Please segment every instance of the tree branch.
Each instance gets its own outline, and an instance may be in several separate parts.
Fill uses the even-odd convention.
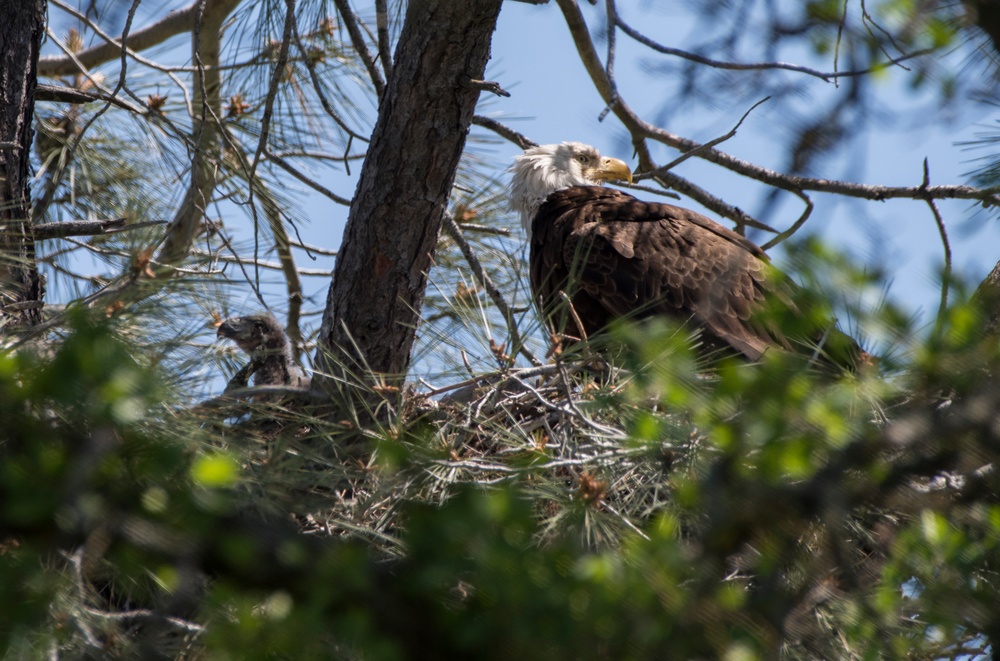
[[[513,312],[501,293],[483,267],[475,252],[464,236],[461,229],[454,219],[451,213],[446,213],[443,220],[444,228],[457,244],[479,283],[486,291],[492,301],[504,318],[513,347],[534,365],[539,366],[540,362],[526,346],[518,330]]]
[[[363,63],[375,88],[377,98],[381,100],[385,92],[385,80],[379,71],[374,59],[369,51],[363,34],[360,29],[357,18],[351,9],[348,0],[334,0],[334,3],[351,40],[354,49]]]
[[[238,5],[240,0],[204,0],[204,13],[195,13],[195,26],[193,32],[193,58],[198,68],[195,78],[195,95],[194,102],[196,126],[194,151],[192,155],[191,180],[187,191],[168,229],[157,258],[160,264],[175,265],[187,256],[216,186],[221,142],[221,75],[218,69],[221,55],[221,33],[222,25],[229,13]]]
[[[131,34],[129,38],[129,54],[145,50],[161,43],[174,36],[193,30],[198,9],[203,0],[197,0],[188,6],[172,12],[159,21]],[[119,58],[122,49],[121,44],[113,40],[108,40],[103,43],[76,53],[76,59],[89,69]],[[76,74],[79,70],[77,64],[73,59],[67,56],[46,56],[39,59],[38,76],[52,77]],[[205,0],[205,9],[206,15],[215,11],[217,6],[232,4],[232,0]],[[225,12],[227,16],[231,9]]]
[[[934,49],[923,49],[894,58],[890,58],[885,62],[861,70],[824,72],[805,66],[782,62],[737,63],[716,60],[691,52],[662,45],[639,32],[616,16],[616,25],[632,39],[659,53],[678,57],[714,68],[726,70],[758,70],[781,69],[816,77],[828,82],[833,82],[838,78],[861,76],[899,64],[904,61],[932,53]]]
[[[995,191],[958,185],[926,187],[922,186],[904,187],[877,186],[783,174],[737,158],[715,149],[706,149],[698,153],[699,157],[747,177],[792,193],[811,190],[881,201],[894,198],[919,199],[975,199],[988,206],[1000,206],[1000,198]],[[562,11],[581,60],[601,97],[630,132],[637,147],[647,139],[652,139],[684,152],[700,150],[700,144],[650,124],[639,117],[617,93],[609,80],[591,39],[588,28],[575,0],[555,0]],[[666,173],[657,169],[652,172],[660,177]]]

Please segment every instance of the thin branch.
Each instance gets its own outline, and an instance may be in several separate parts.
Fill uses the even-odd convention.
[[[519,333],[513,313],[500,291],[486,272],[471,246],[465,238],[460,227],[458,226],[450,212],[445,212],[443,219],[444,228],[457,244],[479,283],[482,285],[505,320],[513,346],[535,366],[542,364],[526,346]]]
[[[303,61],[309,74],[314,90],[323,109],[348,136],[348,144],[346,150],[350,149],[351,142],[356,138],[366,143],[368,139],[351,129],[335,110],[327,98],[317,71],[315,59],[309,57],[298,30],[297,25],[292,26],[297,47],[303,55]],[[349,167],[346,162],[348,157],[346,152],[339,160],[343,160],[349,174]]]
[[[192,256],[209,258],[214,261],[219,262],[248,265],[265,269],[284,272],[287,267],[279,262],[269,262],[258,260],[245,259],[234,255],[230,256],[215,253],[203,250],[195,249],[191,252]],[[313,277],[330,277],[330,269],[309,269],[296,267],[296,271],[300,276]]]
[[[472,122],[473,124],[487,129],[492,131],[498,135],[524,149],[536,146],[538,144],[522,134],[491,118],[479,115],[474,115]]]
[[[346,206],[350,206],[351,200],[338,195],[320,184],[300,171],[285,160],[265,147],[264,155],[268,160],[281,168],[303,183],[330,199],[336,203]]]
[[[111,234],[165,224],[165,221],[152,221],[136,223],[129,225],[125,225],[127,217],[120,217],[116,219],[84,221],[67,221],[37,224],[33,226],[33,231],[37,239],[41,240],[62,238],[69,236],[81,236]]]
[[[286,12],[281,43],[271,80],[265,100],[258,143],[250,169],[248,178],[252,182],[261,156],[266,148],[270,131],[270,124],[279,87],[286,72],[288,53],[293,34],[293,30],[297,33],[295,12],[296,6],[295,0],[285,0]],[[250,196],[252,201],[253,189],[251,185]]]
[[[715,149],[708,149],[699,153],[699,157],[742,175],[780,189],[792,192],[810,190],[880,201],[899,198],[922,199],[928,196],[934,199],[975,199],[987,206],[1000,206],[1000,197],[995,189],[981,189],[959,185],[930,187],[925,189],[921,186],[905,187],[874,186],[855,183],[782,174],[740,159]],[[576,3],[572,0],[555,0],[563,13],[580,58],[602,99],[610,104],[614,93],[590,37],[589,29]],[[682,151],[689,151],[699,148],[700,144],[650,124],[641,118],[619,96],[611,109],[633,136],[633,144],[639,144],[647,137]]]
[[[375,62],[368,48],[358,23],[358,19],[351,9],[348,0],[334,0],[334,4],[342,20],[342,24],[346,27],[354,49],[364,65],[375,88],[376,94],[380,101],[384,95],[386,83]]]
[[[728,140],[735,136],[737,131],[745,120],[753,110],[767,101],[772,97],[768,96],[758,101],[745,112],[731,130],[726,133],[682,154],[674,160],[667,164],[657,169],[660,171],[667,171],[672,169],[691,157],[699,155],[719,144]]]
[[[78,72],[80,62],[87,68],[92,68],[113,60],[121,53],[122,44],[105,35],[101,35],[105,42],[76,54],[76,60],[67,56],[48,56],[39,58],[37,71],[40,77],[54,77],[64,75],[72,75]],[[189,6],[169,13],[161,20],[134,33],[129,40],[130,45],[129,54],[134,56],[135,51],[142,51],[164,42],[172,37],[192,30],[201,0],[197,0]],[[80,14],[68,6],[56,0],[52,4],[74,15]],[[218,2],[230,3],[234,0],[214,0]]]
[[[840,22],[839,21],[836,40],[834,50],[834,71],[836,72],[838,68],[838,65],[843,33],[847,18],[847,12],[850,0],[844,0],[844,4]]]
[[[761,249],[766,251],[782,242],[799,230],[810,216],[814,208],[814,205],[811,199],[801,191],[796,191],[795,194],[805,202],[805,207],[802,213],[796,221],[786,230],[778,234],[770,240],[762,245]]]
[[[662,45],[637,31],[618,17],[617,24],[624,33],[636,41],[662,54],[675,56],[714,68],[728,70],[758,70],[779,69],[800,73],[819,78],[827,82],[835,82],[839,78],[861,76],[899,64],[904,61],[933,53],[933,49],[924,49],[879,63],[868,68],[859,70],[824,72],[805,66],[781,62],[738,63],[715,60],[695,53]]]
[[[615,42],[617,14],[615,7],[614,0],[606,0],[607,26],[606,32],[607,50],[605,69],[605,73],[613,94],[607,105],[598,117],[598,121],[602,122],[610,111],[612,107],[617,101],[617,86],[614,75]]]
[[[339,251],[306,244],[300,241],[289,240],[289,245],[305,250],[310,253],[314,253],[326,256],[337,256]]]
[[[109,102],[118,107],[136,114],[143,114],[146,110],[131,105],[124,101],[115,97],[109,96],[102,91],[96,92],[86,92],[71,88],[53,85],[39,84],[36,89],[35,100],[73,104],[84,104],[99,101]]]
[[[375,0],[378,49],[379,58],[387,79],[390,76],[392,68],[392,60],[390,50],[390,42],[388,14],[386,0]]]
[[[729,204],[688,180],[672,172],[657,169],[652,172],[643,174],[637,179],[651,178],[665,186],[693,199],[706,208],[723,217],[731,220],[739,227],[750,227],[776,234],[780,231],[751,216],[739,208]]]
[[[944,330],[944,316],[947,308],[949,291],[952,275],[952,252],[946,226],[933,198],[928,196],[924,199],[931,211],[939,232],[944,252],[944,266],[942,276],[941,290],[939,308],[935,324],[935,333],[938,334]],[[929,163],[926,156],[923,163],[924,171],[922,189],[930,190]]]

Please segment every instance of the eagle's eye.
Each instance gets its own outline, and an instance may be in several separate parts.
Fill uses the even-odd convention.
[[[584,154],[580,154],[576,155],[576,160],[582,164],[585,164],[588,160],[587,156]]]

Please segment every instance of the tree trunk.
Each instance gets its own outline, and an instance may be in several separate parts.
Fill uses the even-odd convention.
[[[33,132],[32,124],[37,64],[44,27],[46,0],[5,0],[0,23],[0,153],[0,326],[35,324],[40,320],[44,289],[35,260],[35,248],[31,225],[30,192],[30,160]]]
[[[321,373],[338,373],[332,367],[341,360],[353,369],[394,377],[406,374],[438,233],[480,90],[470,82],[481,79],[489,58],[490,42],[502,0],[410,0],[393,66],[349,216],[324,314],[315,364]],[[324,379],[319,373],[313,384],[321,387]]]

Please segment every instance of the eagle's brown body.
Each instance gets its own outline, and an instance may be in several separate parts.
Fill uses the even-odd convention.
[[[602,181],[632,179],[625,162],[601,156],[592,146],[571,142],[530,148],[514,160],[510,198],[512,209],[520,212],[523,226],[530,238],[530,277],[533,294],[546,323],[559,340],[599,334],[614,320],[665,316],[677,319],[700,333],[701,349],[731,351],[756,361],[770,348],[805,351],[827,363],[851,369],[869,358],[851,338],[836,330],[833,321],[810,312],[793,283],[771,267],[765,253],[751,241],[701,214],[669,204],[641,201],[624,192],[603,187]]]
[[[750,320],[769,290],[767,258],[756,244],[698,213],[668,204],[644,202],[617,190],[594,186],[579,186],[553,192],[540,207],[532,228],[530,276],[539,305],[554,327],[575,336],[574,322],[559,318],[565,305],[559,291],[566,292],[588,336],[594,335],[616,318],[639,319],[655,315],[666,315],[693,323],[702,330],[702,342],[713,347],[729,345],[750,359],[757,360],[770,345],[788,348],[786,340]]]

